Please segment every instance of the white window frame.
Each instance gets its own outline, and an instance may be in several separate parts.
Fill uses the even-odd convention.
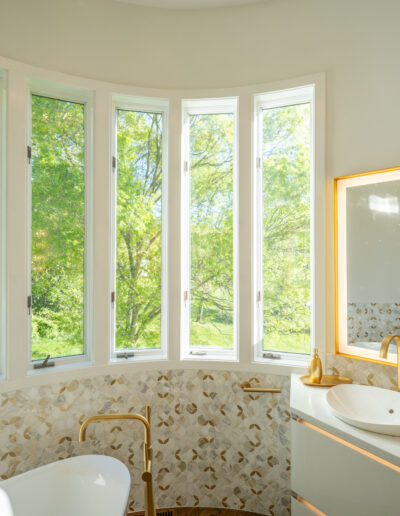
[[[112,289],[110,294],[110,362],[118,362],[164,360],[168,360],[168,323],[169,319],[168,300],[168,178],[168,165],[169,103],[168,99],[121,95],[114,94],[112,105],[112,125],[113,129],[112,144],[112,155],[115,160],[115,168],[110,163],[111,193],[111,281]],[[115,320],[116,312],[115,308],[118,298],[113,302],[112,292],[116,293],[116,263],[117,185],[118,163],[117,156],[117,110],[123,110],[147,113],[157,113],[162,115],[163,122],[162,143],[162,204],[161,269],[161,336],[160,349],[138,349],[134,348],[115,350]]]
[[[223,98],[199,99],[192,100],[186,99],[182,100],[181,183],[181,300],[181,343],[180,352],[181,360],[239,361],[238,330],[238,241],[238,107],[239,97],[221,97]],[[190,252],[190,128],[189,119],[191,115],[208,114],[224,114],[226,113],[233,114],[234,121],[233,162],[233,289],[233,349],[228,349],[213,347],[203,347],[190,344],[190,279],[191,275]]]
[[[85,147],[85,220],[84,255],[84,354],[49,359],[55,363],[54,367],[38,369],[34,369],[34,364],[39,363],[43,360],[32,361],[32,311],[27,310],[28,357],[27,355],[28,374],[41,374],[62,368],[74,366],[91,365],[93,357],[93,272],[94,268],[93,253],[93,94],[91,90],[68,86],[57,83],[51,83],[38,79],[31,79],[27,82],[29,86],[28,99],[28,145],[32,147],[32,96],[35,95],[53,98],[57,100],[79,103],[84,105]],[[27,263],[28,279],[27,291],[31,296],[32,233],[32,193],[31,188],[32,166],[27,159],[28,221]]]
[[[263,154],[263,110],[305,103],[310,103],[311,129],[310,170],[311,224],[310,231],[311,238],[310,247],[310,266],[311,276],[310,281],[311,319],[311,337],[310,354],[317,341],[316,334],[321,338],[321,324],[316,328],[317,317],[323,317],[323,308],[318,309],[317,297],[323,307],[323,285],[316,287],[316,277],[321,278],[321,271],[316,269],[319,265],[315,261],[316,247],[323,252],[323,148],[318,149],[317,145],[324,146],[320,133],[323,126],[324,116],[323,112],[319,112],[316,119],[316,82],[286,89],[253,95],[253,104],[253,230],[253,312],[254,316],[253,327],[253,361],[278,365],[303,366],[309,361],[310,355],[278,351],[268,352],[263,349],[264,322],[263,287],[263,192],[262,188],[263,174],[262,158]],[[318,106],[321,111],[324,103],[319,102]],[[322,222],[322,230],[321,223],[315,224],[319,217]],[[316,195],[321,196],[318,201]]]
[[[6,193],[6,113],[7,91],[7,75],[5,70],[0,69],[0,379],[4,379],[6,375],[6,282]]]

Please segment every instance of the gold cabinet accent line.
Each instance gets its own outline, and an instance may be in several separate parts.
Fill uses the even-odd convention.
[[[294,416],[294,420],[299,423],[339,443],[357,452],[399,473],[400,473],[400,467],[394,464],[389,461],[378,456],[354,444],[327,431],[322,429],[315,425],[296,416]]]
[[[308,501],[303,498],[299,495],[293,492],[292,491],[292,496],[300,503],[310,511],[318,516],[327,516],[327,515],[318,509],[312,504]]]
[[[253,387],[252,388],[250,383],[246,381],[245,381],[241,383],[241,386],[244,392],[261,393],[280,393],[282,389],[276,388],[269,388]]]

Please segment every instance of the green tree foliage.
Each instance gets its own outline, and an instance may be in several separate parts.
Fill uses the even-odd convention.
[[[310,353],[310,161],[310,104],[299,105],[265,110],[263,118],[263,200],[263,267],[264,289],[264,319],[265,325],[264,348]]]
[[[191,344],[197,346],[214,346],[233,347],[233,129],[233,116],[229,114],[208,114],[204,115],[191,115],[190,120],[190,168],[191,196],[190,226],[191,248]]]
[[[85,187],[84,170],[84,105],[33,95],[32,100],[32,138],[33,146],[32,169],[32,355],[34,359],[43,358],[49,353],[52,357],[83,353],[84,345],[83,331],[84,309],[84,239],[85,227],[84,204]]]
[[[161,242],[162,220],[162,114],[118,110],[117,133],[118,166],[117,173],[117,250],[116,291],[117,295],[116,310],[116,348],[159,348],[161,327]]]
[[[85,182],[84,177],[84,105],[32,96],[33,161],[32,166],[32,239],[33,359],[83,353],[84,287]],[[265,349],[309,352],[310,342],[310,145],[309,104],[265,110],[263,129],[263,228]],[[117,123],[116,310],[116,348],[160,348],[161,326],[162,137],[162,118],[161,114],[118,110]],[[233,116],[228,113],[190,116],[190,174],[191,344],[197,346],[233,347]]]

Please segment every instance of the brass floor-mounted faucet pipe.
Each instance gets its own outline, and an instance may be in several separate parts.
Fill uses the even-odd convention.
[[[144,464],[143,468],[142,479],[144,482],[145,504],[145,516],[156,516],[152,478],[152,454],[151,439],[150,416],[150,406],[146,405],[145,409],[146,413],[146,417],[139,414],[107,414],[88,417],[82,424],[79,431],[79,442],[84,442],[86,439],[86,430],[89,424],[97,421],[120,420],[138,420],[144,425]]]

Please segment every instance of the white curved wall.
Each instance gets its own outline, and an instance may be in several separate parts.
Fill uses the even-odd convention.
[[[32,64],[81,76],[125,84],[158,88],[214,88],[245,85],[278,80],[323,71],[327,73],[327,164],[326,205],[327,235],[326,243],[327,297],[327,341],[329,349],[333,350],[334,334],[333,227],[332,177],[397,165],[400,161],[398,121],[400,117],[400,69],[397,65],[400,36],[398,29],[400,3],[396,0],[334,0],[269,0],[262,4],[221,9],[185,10],[180,11],[138,7],[111,0],[35,0],[0,0],[0,54]]]

